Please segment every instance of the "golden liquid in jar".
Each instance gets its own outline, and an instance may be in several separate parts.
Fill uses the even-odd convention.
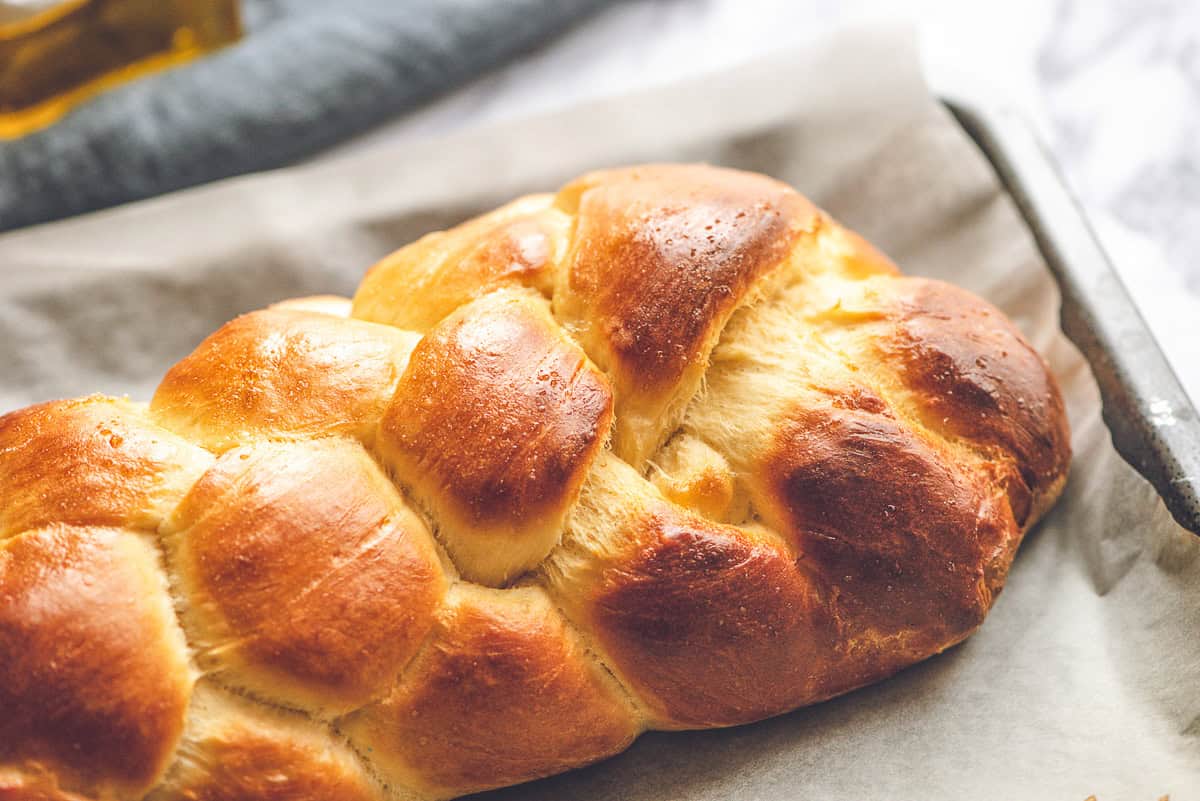
[[[49,125],[80,102],[114,86],[164,68],[180,64],[236,40],[241,34],[237,0],[65,0],[57,3],[44,0],[0,1],[0,138],[14,138]]]

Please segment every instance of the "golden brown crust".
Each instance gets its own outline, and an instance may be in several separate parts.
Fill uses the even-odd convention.
[[[178,760],[163,784],[146,801],[381,801],[383,792],[348,747],[332,739],[327,731],[297,715],[265,709],[260,705],[220,692],[202,683],[197,686],[195,699]]]
[[[353,314],[358,318],[424,332],[461,306],[498,288],[532,287],[548,295],[553,282],[552,266],[561,259],[570,220],[551,206],[552,197],[546,194],[525,197],[448,231],[432,233],[386,257],[368,272],[355,296]]]
[[[539,300],[520,294],[499,292],[474,302],[442,322],[418,346],[382,421],[377,444],[385,463],[433,513],[443,542],[465,577],[488,584],[500,584],[538,563],[557,541],[564,516],[608,430],[612,413],[612,397],[607,383],[579,349],[562,336]]]
[[[902,277],[888,258],[777,181],[731,169],[667,165],[593,172],[552,195],[531,196],[402,249],[373,267],[352,301],[324,295],[287,301],[228,323],[167,375],[150,409],[104,397],[49,404],[0,417],[0,800],[109,801],[113,798],[183,799],[368,801],[385,794],[420,801],[536,778],[622,750],[642,728],[708,727],[748,722],[854,689],[958,643],[979,625],[1002,587],[1020,538],[1061,492],[1071,452],[1063,402],[1047,365],[1000,312],[969,293],[932,280]],[[165,546],[182,630],[157,563],[156,543]],[[192,691],[188,653],[208,676]],[[426,520],[406,505],[395,484],[413,496]]]
[[[836,291],[832,308],[816,308],[807,318],[822,327],[822,336],[886,393],[913,425],[920,426],[962,448],[960,459],[981,461],[991,480],[1005,489],[1017,523],[1024,526],[1033,522],[1062,487],[1070,461],[1069,432],[1061,394],[1049,367],[1002,312],[970,293],[940,281],[908,277],[889,277],[848,284],[842,282],[823,287],[827,304]]]
[[[57,401],[32,406],[0,417],[0,541],[19,532],[53,523],[133,527],[153,530],[212,461],[212,456],[175,435],[150,423],[140,406],[121,399],[93,396],[77,400]]]
[[[230,672],[230,680],[267,697],[311,709],[340,711],[360,705],[385,692],[433,624],[433,615],[447,585],[426,527],[406,506],[359,445],[347,441],[329,440],[304,444],[268,443],[231,450],[200,480],[168,524],[166,537],[186,607],[185,621],[202,667]]]
[[[635,737],[639,726],[621,692],[584,651],[543,592],[535,587],[500,590],[457,584],[439,618],[432,637],[391,697],[348,720],[346,728],[358,749],[371,753],[383,773],[403,785],[444,797],[530,780],[601,759],[624,749]]]
[[[158,423],[212,450],[221,451],[262,438],[303,438],[334,434],[370,439],[417,337],[392,328],[337,318],[329,314],[301,310],[267,309],[241,316],[222,327],[166,374],[151,403],[151,412]]]
[[[695,166],[662,165],[588,174],[563,189],[558,201],[576,209],[576,226],[565,285],[555,297],[556,308],[576,331],[589,355],[610,373],[618,398],[616,452],[637,464],[657,445],[663,432],[636,432],[636,426],[657,424],[680,394],[693,391],[721,327],[760,278],[783,261],[802,234],[816,226],[819,212],[790,187],[762,176],[732,170]]]
[[[623,544],[562,589],[570,614],[593,635],[607,657],[650,712],[657,727],[700,727],[730,725],[758,719],[828,695],[825,685],[836,639],[834,623],[813,580],[797,568],[781,543],[731,527],[710,522],[663,503],[631,521],[618,538]]]
[[[950,434],[993,451],[996,459],[1014,467],[1002,477],[1018,524],[1025,524],[1036,497],[1043,496],[1065,476],[1070,460],[1069,432],[1063,402],[1057,383],[1047,365],[1008,319],[999,310],[963,289],[929,279],[904,279],[894,300],[895,334],[877,339],[876,346],[883,356],[894,361],[925,416]]]
[[[901,272],[894,262],[864,238],[855,232],[842,226],[827,217],[823,217],[821,229],[824,236],[815,244],[825,251],[824,255],[836,273],[849,278],[862,279],[877,275],[898,276]],[[807,262],[811,259],[806,258],[801,261]]]
[[[808,571],[820,576],[847,638],[902,637],[906,647],[929,655],[963,638],[981,623],[997,586],[989,574],[1003,565],[1020,533],[1003,501],[973,473],[963,469],[948,451],[937,448],[900,423],[882,400],[864,388],[851,393],[812,398],[797,404],[752,479],[752,493],[765,520],[795,545]]]
[[[61,788],[95,796],[140,797],[160,778],[181,734],[192,682],[183,640],[175,622],[153,547],[137,535],[106,528],[55,526],[22,533],[0,546],[0,765],[26,769],[33,775],[52,770]]]

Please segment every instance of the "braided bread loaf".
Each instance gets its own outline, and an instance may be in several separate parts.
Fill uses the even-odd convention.
[[[168,372],[149,406],[106,397],[47,403],[0,417],[0,799],[310,799],[443,798],[551,774],[620,752],[644,729],[715,727],[752,721],[847,692],[954,645],[982,624],[1024,532],[1058,497],[1070,461],[1062,398],[1045,364],[1002,313],[968,293],[937,281],[902,277],[886,258],[782,184],[757,175],[699,166],[659,166],[590,173],[553,195],[531,196],[396,252],[369,271],[353,301],[322,297],[288,302],[232,320]]]

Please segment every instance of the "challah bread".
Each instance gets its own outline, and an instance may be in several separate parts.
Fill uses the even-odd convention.
[[[852,690],[960,642],[983,622],[1024,533],[1060,494],[1070,458],[1061,396],[1044,362],[998,309],[943,282],[901,276],[888,259],[783,184],[758,175],[703,166],[667,165],[593,172],[552,195],[533,196],[405,247],[371,268],[353,300],[321,296],[282,303],[228,322],[169,372],[148,405],[101,397],[41,404],[0,417],[0,799],[304,800],[438,799],[545,776],[619,753],[643,730],[725,726],[759,719]]]

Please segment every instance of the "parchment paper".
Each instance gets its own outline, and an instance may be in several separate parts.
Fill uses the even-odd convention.
[[[875,29],[847,32],[799,52],[668,89],[434,140],[393,142],[286,171],[238,179],[129,207],[0,237],[0,411],[48,398],[102,391],[147,399],[164,369],[229,317],[289,295],[352,291],[367,265],[397,246],[526,191],[549,189],[589,167],[650,160],[704,160],[762,171],[788,181],[886,250],[909,272],[950,279],[987,297],[1013,316],[1052,363],[1068,398],[1076,458],[1065,498],[1023,545],[1005,590],[981,631],[964,645],[874,687],[770,721],[723,731],[645,735],[626,753],[599,766],[494,794],[504,799],[1077,799],[1096,794],[1101,801],[1200,798],[1200,541],[1175,525],[1150,487],[1119,459],[1100,420],[1097,388],[1084,362],[1058,329],[1058,294],[1025,229],[979,154],[924,89],[909,36]]]

